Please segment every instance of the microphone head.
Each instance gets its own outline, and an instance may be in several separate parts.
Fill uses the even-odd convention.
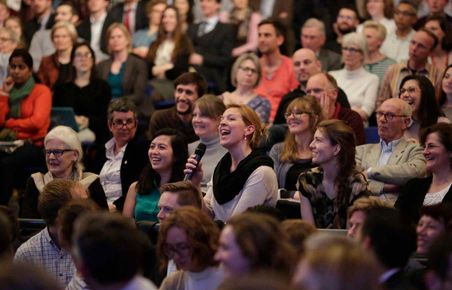
[[[195,150],[194,154],[197,155],[199,155],[201,157],[203,156],[206,150],[206,145],[204,143],[200,143]]]

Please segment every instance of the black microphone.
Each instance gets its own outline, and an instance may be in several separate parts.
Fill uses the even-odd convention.
[[[196,149],[194,153],[195,155],[195,159],[199,164],[199,162],[205,153],[206,149],[206,145],[200,142]],[[186,174],[184,178],[184,181],[191,180],[196,169],[190,173]]]

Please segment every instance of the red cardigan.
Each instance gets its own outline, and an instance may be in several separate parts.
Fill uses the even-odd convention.
[[[49,127],[50,123],[50,116],[52,104],[52,97],[49,88],[44,85],[36,84],[29,96],[28,96],[21,101],[21,118],[16,119],[14,118],[6,118],[9,112],[9,97],[5,95],[0,95],[0,127],[10,128],[16,131],[18,139],[30,139],[37,145],[41,145]]]

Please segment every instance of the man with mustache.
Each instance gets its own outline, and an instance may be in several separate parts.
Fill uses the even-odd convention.
[[[177,130],[183,134],[187,143],[195,142],[198,138],[194,132],[191,121],[192,117],[193,103],[200,97],[202,97],[207,90],[207,84],[205,79],[200,74],[193,72],[189,72],[181,74],[174,82],[175,89],[174,93],[175,101],[175,106],[170,108],[157,111],[152,115],[149,126],[149,138],[152,139],[155,133],[159,130],[165,128],[172,128]]]
[[[333,25],[333,30],[335,34],[334,38],[327,43],[327,48],[332,50],[340,54],[341,54],[341,45],[343,36],[348,33],[355,32],[358,25],[359,25],[359,21],[358,14],[356,10],[353,6],[344,6],[339,10],[336,21]]]

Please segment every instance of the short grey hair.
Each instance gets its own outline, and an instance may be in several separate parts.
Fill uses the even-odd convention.
[[[325,30],[325,23],[315,18],[308,18],[310,19],[306,20],[302,27],[302,31],[305,28],[315,28],[319,30],[324,37],[326,35]]]
[[[342,42],[342,47],[350,45],[358,46],[359,48],[363,53],[364,57],[367,57],[368,52],[367,47],[367,43],[363,35],[359,33],[355,32],[354,32],[344,35]]]
[[[78,151],[78,155],[75,167],[79,170],[83,168],[83,166],[81,162],[83,157],[83,152],[81,143],[76,132],[72,128],[65,126],[57,126],[49,131],[44,140],[44,146],[46,147],[47,143],[51,140],[57,140],[62,142],[66,145],[67,149]]]

